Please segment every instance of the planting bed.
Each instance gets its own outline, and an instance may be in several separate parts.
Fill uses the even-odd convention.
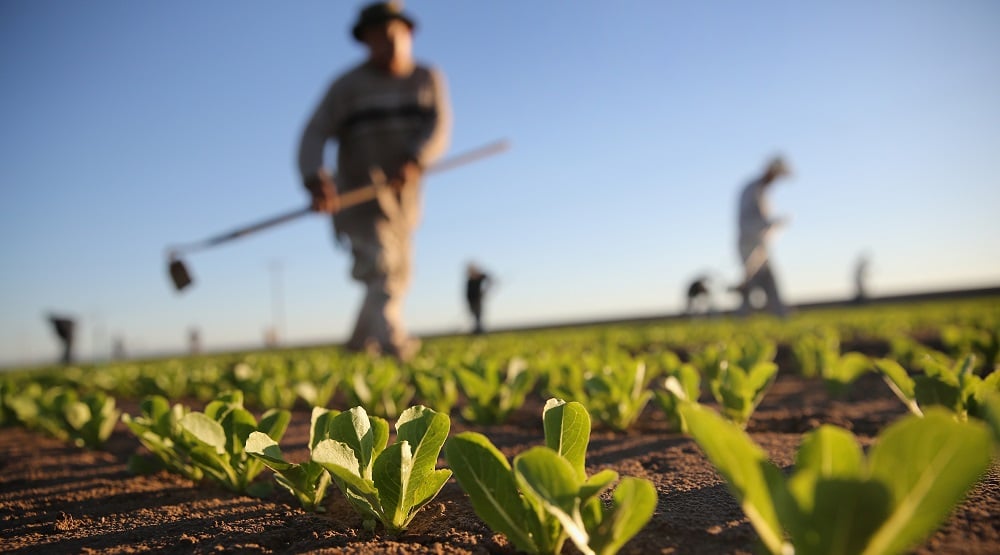
[[[279,490],[264,500],[235,495],[208,483],[196,484],[165,472],[147,476],[132,476],[125,465],[130,455],[144,451],[120,422],[104,451],[89,451],[19,428],[0,428],[0,551],[18,553],[248,552],[253,553],[513,553],[504,537],[492,533],[476,516],[466,495],[452,478],[438,497],[418,514],[407,534],[394,539],[363,532],[361,521],[337,490],[331,486],[324,514],[305,513],[287,491]],[[607,467],[623,475],[650,479],[655,485],[660,499],[651,522],[623,549],[621,553],[757,553],[757,536],[720,477],[692,439],[668,431],[661,412],[651,403],[636,427],[622,434],[595,427],[587,457],[588,474]],[[850,428],[866,445],[886,425],[905,414],[905,409],[877,375],[862,376],[843,400],[831,400],[821,383],[783,371],[748,425],[748,431],[781,467],[789,466],[803,434],[824,422]],[[1000,469],[995,466],[917,553],[1000,554]],[[471,429],[486,434],[509,458],[529,447],[543,443],[541,398],[532,397],[504,426],[469,426],[453,415],[452,434]],[[292,461],[308,458],[309,412],[297,409],[281,446]],[[125,412],[138,413],[136,402],[120,402]],[[267,470],[260,479],[271,479]]]

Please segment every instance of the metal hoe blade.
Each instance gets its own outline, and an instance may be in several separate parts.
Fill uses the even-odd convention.
[[[169,264],[169,274],[174,286],[177,291],[181,291],[192,283],[192,279],[184,263],[179,259],[172,257]]]

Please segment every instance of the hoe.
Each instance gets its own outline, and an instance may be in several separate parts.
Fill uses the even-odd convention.
[[[192,283],[192,277],[180,255],[210,248],[250,234],[294,220],[312,212],[310,206],[286,212],[197,242],[172,247],[167,250],[169,276],[176,290],[181,291]],[[440,173],[504,151],[510,146],[506,140],[500,140],[444,160],[428,168],[425,174]],[[339,195],[341,209],[347,208],[375,199],[381,191],[387,188],[383,179],[373,178],[372,184]]]

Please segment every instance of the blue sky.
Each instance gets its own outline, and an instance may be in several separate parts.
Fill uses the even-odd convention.
[[[872,255],[871,286],[874,294],[1000,284],[1000,4],[990,1],[793,2],[475,2],[411,0],[406,7],[420,22],[415,47],[418,58],[438,65],[447,75],[455,116],[451,154],[503,137],[513,142],[510,152],[427,180],[424,221],[416,237],[416,272],[406,318],[416,333],[467,328],[461,289],[465,262],[474,259],[499,279],[487,306],[487,324],[504,325],[671,312],[680,309],[685,284],[706,271],[721,285],[739,277],[734,235],[736,194],[773,153],[785,153],[796,174],[773,190],[772,209],[793,219],[772,250],[781,286],[789,302],[851,295],[851,268],[862,251]],[[76,314],[81,326],[79,355],[105,357],[115,336],[134,354],[185,349],[188,328],[198,326],[207,349],[257,345],[274,319],[274,290],[281,291],[278,327],[288,342],[341,341],[350,331],[362,292],[348,277],[349,255],[333,248],[328,222],[318,215],[186,258],[197,283],[177,295],[166,278],[165,247],[209,236],[306,203],[293,163],[301,127],[330,80],[364,55],[347,33],[360,2],[173,1],[0,1],[0,152],[0,255],[0,363],[54,359],[59,349],[43,317],[49,310]],[[735,301],[718,292],[718,305]]]

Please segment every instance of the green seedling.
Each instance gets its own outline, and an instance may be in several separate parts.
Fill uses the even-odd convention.
[[[27,428],[38,430],[63,441],[70,441],[79,447],[99,449],[111,434],[120,414],[114,398],[100,391],[81,396],[73,389],[63,386],[43,388],[38,383],[30,383],[19,389],[12,384],[7,384],[4,388],[2,399],[4,418],[19,422]]]
[[[673,365],[666,370],[666,377],[661,382],[665,389],[658,389],[654,391],[658,403],[664,412],[670,429],[682,433],[688,433],[686,422],[679,410],[682,399],[687,399],[697,402],[700,396],[701,376],[697,369],[692,364],[682,363],[678,360],[676,365]],[[679,390],[680,396],[674,393],[666,387],[667,381],[672,378],[676,383],[675,389]]]
[[[405,409],[396,423],[397,442],[388,447],[388,423],[384,419],[369,416],[363,407],[357,407],[331,418],[328,430],[329,439],[320,440],[312,450],[312,460],[330,472],[334,481],[363,519],[365,529],[373,530],[380,521],[388,534],[394,536],[404,532],[418,511],[435,497],[452,474],[451,470],[435,468],[439,454],[450,430],[450,418],[422,405]]]
[[[467,404],[462,410],[462,415],[467,421],[480,424],[495,424],[504,422],[512,411],[523,405],[525,398],[532,390],[538,378],[537,374],[529,371],[524,360],[514,356],[504,364],[497,360],[478,359],[470,367],[456,369],[459,386],[467,398]]]
[[[229,490],[260,497],[270,492],[271,482],[252,482],[264,467],[263,462],[245,452],[245,446],[251,432],[261,431],[275,441],[280,441],[290,420],[290,412],[283,410],[271,409],[263,414],[259,424],[252,414],[243,408],[241,391],[226,392],[217,400],[208,404],[203,412],[189,412],[180,419],[179,423],[189,450],[188,454],[193,463],[201,469],[204,474]]]
[[[459,398],[457,379],[452,371],[440,369],[414,369],[413,378],[416,385],[419,397],[423,404],[439,412],[450,415]]]
[[[143,474],[162,469],[178,474],[194,481],[200,481],[204,475],[202,471],[192,460],[189,453],[190,447],[184,436],[180,423],[181,419],[191,411],[178,403],[171,407],[165,397],[154,395],[145,398],[140,405],[141,414],[135,417],[128,414],[122,414],[121,419],[129,429],[152,454],[157,462],[151,465],[143,458],[136,456],[130,458],[129,467],[132,472]]]
[[[971,416],[982,419],[985,398],[991,394],[1000,393],[1000,370],[996,370],[983,378],[975,374],[975,356],[969,355],[962,360],[953,364],[944,362],[937,358],[927,357],[920,360],[925,373],[912,376],[898,363],[890,359],[879,359],[875,361],[876,368],[890,388],[913,414],[922,415],[924,409],[933,406],[941,406],[953,412],[958,419],[964,420]]]
[[[354,357],[352,370],[348,375],[349,385],[347,393],[353,404],[363,407],[368,413],[390,419],[396,418],[412,401],[416,391],[407,374],[393,359],[386,357],[372,360],[368,357]]]
[[[772,362],[758,362],[748,369],[723,361],[715,375],[709,382],[709,388],[713,396],[721,407],[725,417],[744,428],[766,392],[770,388],[777,376],[777,365]]]
[[[70,438],[77,446],[97,449],[101,447],[110,436],[121,413],[116,407],[115,399],[101,392],[93,392],[77,400],[68,400],[62,409],[65,420],[68,425]]]
[[[546,446],[532,448],[514,458],[512,465],[484,435],[474,432],[463,432],[450,439],[446,447],[447,458],[461,487],[467,492],[478,516],[495,531],[504,534],[518,550],[529,553],[551,554],[560,552],[567,538],[584,554],[614,554],[650,520],[656,505],[656,490],[649,481],[635,478],[624,478],[613,493],[610,506],[604,506],[599,496],[619,478],[616,472],[605,470],[588,477],[585,468],[585,459],[590,433],[590,417],[581,403],[549,399],[543,413]]]
[[[852,352],[840,354],[840,337],[836,330],[827,329],[817,333],[811,333],[801,336],[793,343],[792,350],[799,364],[802,375],[806,377],[820,377],[831,394],[837,396],[843,396],[851,384],[859,377],[872,369],[871,361],[863,353]]]
[[[256,458],[273,471],[277,483],[295,496],[305,510],[315,512],[323,512],[322,501],[330,482],[330,476],[326,469],[311,458],[307,462],[300,464],[286,461],[277,442],[265,433],[254,431],[249,436],[245,445],[245,452]],[[312,453],[318,443],[329,438],[333,419],[340,413],[316,406],[312,411],[309,448]]]
[[[906,552],[929,536],[989,466],[991,439],[989,428],[979,423],[957,422],[949,412],[931,408],[923,419],[912,415],[893,424],[880,434],[866,459],[856,439],[844,429],[826,425],[804,436],[793,470],[787,479],[743,430],[706,407],[687,402],[681,407],[692,436],[725,480],[768,551],[775,554],[795,553],[801,555],[886,555]]]

